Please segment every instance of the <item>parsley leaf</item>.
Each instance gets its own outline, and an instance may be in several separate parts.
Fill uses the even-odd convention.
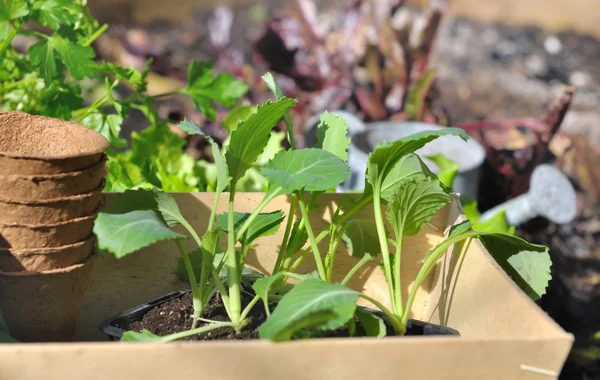
[[[236,79],[232,74],[219,73],[216,77],[212,75],[212,64],[208,61],[202,61],[192,60],[189,65],[188,70],[188,85],[182,90],[191,97],[197,109],[204,115],[211,120],[216,120],[216,111],[212,102],[216,102],[226,107],[231,107],[235,105],[236,100],[245,94],[248,89],[247,85]]]

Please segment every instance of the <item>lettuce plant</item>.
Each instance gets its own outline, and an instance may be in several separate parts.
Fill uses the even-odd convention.
[[[382,319],[356,306],[359,298],[366,299],[383,312],[397,335],[404,335],[417,290],[448,249],[455,244],[466,245],[472,239],[481,239],[488,249],[503,259],[505,270],[534,297],[539,297],[547,286],[549,261],[547,248],[533,245],[513,236],[495,232],[475,231],[468,221],[453,227],[448,236],[427,254],[407,299],[402,299],[401,261],[404,238],[418,233],[430,220],[435,213],[451,201],[449,191],[414,152],[436,138],[449,134],[468,138],[462,130],[449,128],[439,131],[422,132],[393,142],[381,142],[369,157],[365,189],[359,198],[348,197],[335,211],[332,221],[321,231],[317,231],[309,218],[320,196],[345,181],[349,173],[347,162],[347,127],[342,119],[328,113],[323,113],[318,130],[318,142],[316,148],[279,151],[261,171],[269,184],[262,200],[251,213],[236,213],[236,190],[238,182],[253,165],[268,144],[272,128],[283,118],[291,137],[292,126],[287,113],[296,100],[285,98],[271,75],[264,78],[278,99],[263,104],[233,129],[225,154],[207,137],[212,146],[217,172],[216,194],[206,231],[201,235],[184,219],[173,197],[156,189],[128,191],[115,196],[106,210],[98,216],[94,228],[100,248],[121,257],[162,240],[173,240],[182,255],[176,273],[189,280],[194,303],[194,323],[191,329],[160,338],[147,331],[126,333],[122,340],[169,341],[215,329],[228,328],[240,333],[248,324],[250,311],[262,299],[268,319],[259,328],[260,338],[278,340],[314,336],[315,332],[347,326],[351,334],[356,332],[355,316],[366,335],[383,336],[387,332]],[[283,210],[267,213],[262,211],[277,197],[285,194],[292,195],[288,215],[302,215],[298,219],[288,218],[275,265],[269,277],[254,278],[252,301],[242,305],[242,284],[249,271],[244,271],[245,255],[259,237],[275,233],[284,219]],[[384,302],[347,287],[347,283],[362,266],[380,255],[389,290],[390,309]],[[359,258],[340,283],[334,283],[335,258],[340,242],[345,243],[351,254]],[[202,317],[203,308],[217,291],[221,296],[229,321],[210,321]],[[181,225],[196,242],[197,250],[188,253],[181,243],[187,236],[172,230],[174,225]],[[301,274],[296,272],[303,259],[313,256],[316,266],[315,273]],[[227,213],[216,215],[222,192],[229,189]],[[193,122],[185,121],[179,126],[190,134],[203,134]],[[357,212],[372,206],[374,218],[367,220],[357,217]],[[226,237],[226,249],[221,253],[219,242],[223,233]],[[329,244],[325,253],[318,244],[328,236]],[[290,277],[301,282],[293,286],[286,284]],[[272,301],[278,302],[276,308],[271,312]]]

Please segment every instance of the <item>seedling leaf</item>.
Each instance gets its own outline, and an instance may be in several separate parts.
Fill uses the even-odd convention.
[[[259,335],[261,339],[268,339],[277,341],[288,340],[296,331],[306,328],[314,328],[323,330],[334,329],[345,325],[354,315],[358,296],[358,292],[338,284],[327,283],[317,279],[308,279],[303,282],[294,286],[279,302],[271,316],[259,327]]]
[[[162,240],[185,239],[186,236],[172,231],[165,223],[156,211],[150,210],[138,210],[120,214],[100,213],[95,221],[93,231],[98,238],[98,244],[100,249],[107,250],[112,253],[119,259],[140,249]]]
[[[271,73],[267,73],[261,77],[263,80],[274,94],[277,100],[284,98],[283,92],[276,81],[274,77]],[[291,119],[290,115],[289,110],[284,113],[283,117],[286,127],[288,134],[288,138],[290,145],[292,149],[296,149],[293,125]]]
[[[393,169],[396,164],[405,156],[416,151],[428,143],[442,136],[449,135],[454,135],[460,137],[465,141],[469,138],[464,130],[456,128],[444,128],[446,129],[431,131],[423,131],[392,142],[382,142],[377,147],[369,156],[367,165],[365,189],[363,197],[370,195],[373,191],[373,187],[381,185],[383,181]]]
[[[238,127],[231,135],[229,146],[225,156],[231,178],[231,189],[235,189],[237,183],[258,158],[265,148],[270,138],[270,131],[279,121],[287,110],[294,105],[296,101],[291,99],[283,98],[275,102],[268,101],[257,109],[256,113],[252,114],[243,122]]]
[[[442,183],[448,188],[452,188],[453,184],[455,178],[458,173],[460,166],[457,162],[451,160],[443,154],[439,153],[438,154],[429,156],[426,157],[431,160],[439,167],[439,171],[437,176]]]
[[[386,177],[384,178],[381,189],[381,197],[389,203],[397,185],[405,180],[412,179],[420,180],[428,178],[436,179],[437,177],[428,168],[418,155],[412,153],[405,156],[398,161]]]
[[[377,229],[372,219],[352,219],[347,222],[345,233],[342,239],[346,245],[351,255],[360,258],[362,258],[365,254],[369,254],[374,257],[381,253],[381,246],[378,239]]]
[[[320,148],[332,153],[341,158],[344,162],[348,162],[348,151],[350,144],[350,138],[347,137],[348,131],[348,126],[342,117],[336,115],[325,111],[321,116],[319,124],[317,128],[317,141],[316,148]]]
[[[197,280],[200,276],[202,269],[203,258],[201,249],[197,249],[187,253],[189,259],[194,273]],[[189,278],[187,270],[183,258],[179,258],[176,267],[173,271],[172,274],[176,275],[179,280],[183,282],[189,283]]]
[[[283,192],[288,193],[304,188],[307,191],[325,191],[343,183],[349,174],[349,169],[346,163],[334,154],[322,149],[312,148],[307,149],[284,151],[280,151],[267,165],[261,173],[270,181],[271,186],[281,187]]]
[[[396,189],[387,210],[387,216],[397,236],[411,236],[417,234],[424,224],[442,207],[451,201],[450,197],[444,190],[441,184],[438,180],[430,179],[425,179],[419,180],[411,179],[401,183]]]
[[[180,128],[190,134],[200,134],[209,142],[217,170],[217,183],[215,191],[219,193],[223,191],[227,188],[230,179],[229,172],[225,158],[222,154],[218,144],[209,136],[202,132],[202,131],[192,120],[186,120],[178,125]]]
[[[548,283],[551,278],[550,269],[552,264],[547,247],[539,245],[532,244],[522,239],[517,237],[499,233],[482,233],[480,239],[486,248],[495,260],[514,281],[524,291],[535,301],[545,294]]]
[[[142,332],[128,331],[124,332],[121,338],[120,342],[161,342],[161,337],[158,336],[143,328]]]
[[[272,235],[277,232],[281,223],[285,216],[281,210],[280,210],[269,213],[260,213],[254,220],[248,229],[245,234],[246,238],[246,243],[250,243],[260,237]],[[236,232],[251,214],[247,213],[234,212],[234,228]],[[228,231],[227,218],[228,213],[224,213],[217,216],[215,225],[224,231]]]
[[[359,307],[357,307],[355,313],[356,317],[360,320],[362,326],[367,336],[381,338],[387,336],[387,331],[385,323],[383,319],[372,313],[370,313]]]

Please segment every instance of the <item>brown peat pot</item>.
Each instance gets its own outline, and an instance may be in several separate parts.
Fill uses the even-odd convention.
[[[108,141],[99,133],[78,124],[44,116],[35,116],[20,112],[0,112],[0,175],[9,175],[13,174],[26,175],[45,175],[65,173],[82,170],[94,166],[102,159],[104,150],[109,146]],[[94,187],[84,192],[91,191]]]
[[[91,235],[94,222],[97,215],[95,212],[93,215],[74,219],[68,221],[51,224],[25,225],[9,224],[0,224],[0,248],[6,248],[21,249],[34,248],[57,247],[76,243],[86,239]]]
[[[105,175],[105,166],[106,158],[102,156],[101,161],[84,170],[74,172],[49,175],[19,175],[15,174],[7,175],[0,175],[0,198],[16,201],[48,200],[81,194],[88,193],[99,187],[103,180]]]
[[[83,299],[94,262],[96,256],[92,256],[84,262],[66,268],[37,272],[0,272],[0,308],[12,336],[19,341],[28,342],[44,342],[67,341],[72,340]]]
[[[77,218],[88,216],[98,209],[103,199],[102,191],[106,182],[103,181],[100,186],[93,191],[88,193],[64,197],[55,199],[26,201],[0,199],[0,223],[11,224],[45,224],[62,222]]]
[[[59,247],[47,248],[11,249],[0,249],[0,271],[8,272],[27,271],[46,271],[69,267],[83,261],[90,256],[91,256],[94,250],[95,237],[92,236],[84,241]]]

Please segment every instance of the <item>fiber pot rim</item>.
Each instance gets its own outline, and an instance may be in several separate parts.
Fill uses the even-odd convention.
[[[10,224],[0,223],[0,228],[4,227],[5,228],[9,228],[14,227],[18,228],[21,227],[28,228],[33,230],[38,229],[57,227],[81,222],[96,218],[99,211],[97,208],[91,215],[72,219],[65,221],[55,223],[47,224]]]
[[[86,157],[96,155],[104,152],[110,145],[109,141],[99,133],[93,130],[76,123],[46,116],[35,115],[31,115],[25,112],[17,111],[7,111],[3,112],[0,112],[0,117],[13,115],[22,119],[27,118],[42,120],[46,120],[53,123],[58,124],[62,127],[68,127],[78,129],[87,137],[91,137],[90,140],[97,140],[99,144],[97,148],[81,152],[70,154],[66,154],[46,156],[0,151],[0,157],[5,157],[19,159],[50,162],[55,161],[59,161],[69,159]]]
[[[34,180],[48,180],[61,179],[71,177],[76,177],[87,171],[93,171],[100,168],[105,166],[108,159],[104,153],[100,161],[89,167],[76,171],[64,173],[52,174],[41,174],[37,175],[33,174],[27,175],[12,174],[6,175],[0,175],[0,179],[13,179],[15,178],[36,181]]]
[[[10,199],[2,198],[0,195],[0,203],[12,204],[27,205],[45,205],[62,202],[77,201],[93,197],[98,193],[101,193],[106,184],[106,179],[103,179],[99,186],[95,189],[91,191],[86,193],[48,199],[24,200]]]
[[[91,263],[98,256],[96,253],[92,253],[88,258],[81,262],[65,268],[59,268],[46,271],[42,271],[36,272],[32,271],[28,271],[8,272],[0,271],[0,276],[19,277],[41,276],[57,274],[70,272],[80,268],[86,265]]]
[[[48,254],[65,250],[65,249],[76,248],[83,246],[91,241],[95,241],[95,235],[92,233],[89,237],[84,240],[75,243],[54,247],[28,248],[0,248],[0,254],[5,253],[27,255],[33,255],[41,253]]]

